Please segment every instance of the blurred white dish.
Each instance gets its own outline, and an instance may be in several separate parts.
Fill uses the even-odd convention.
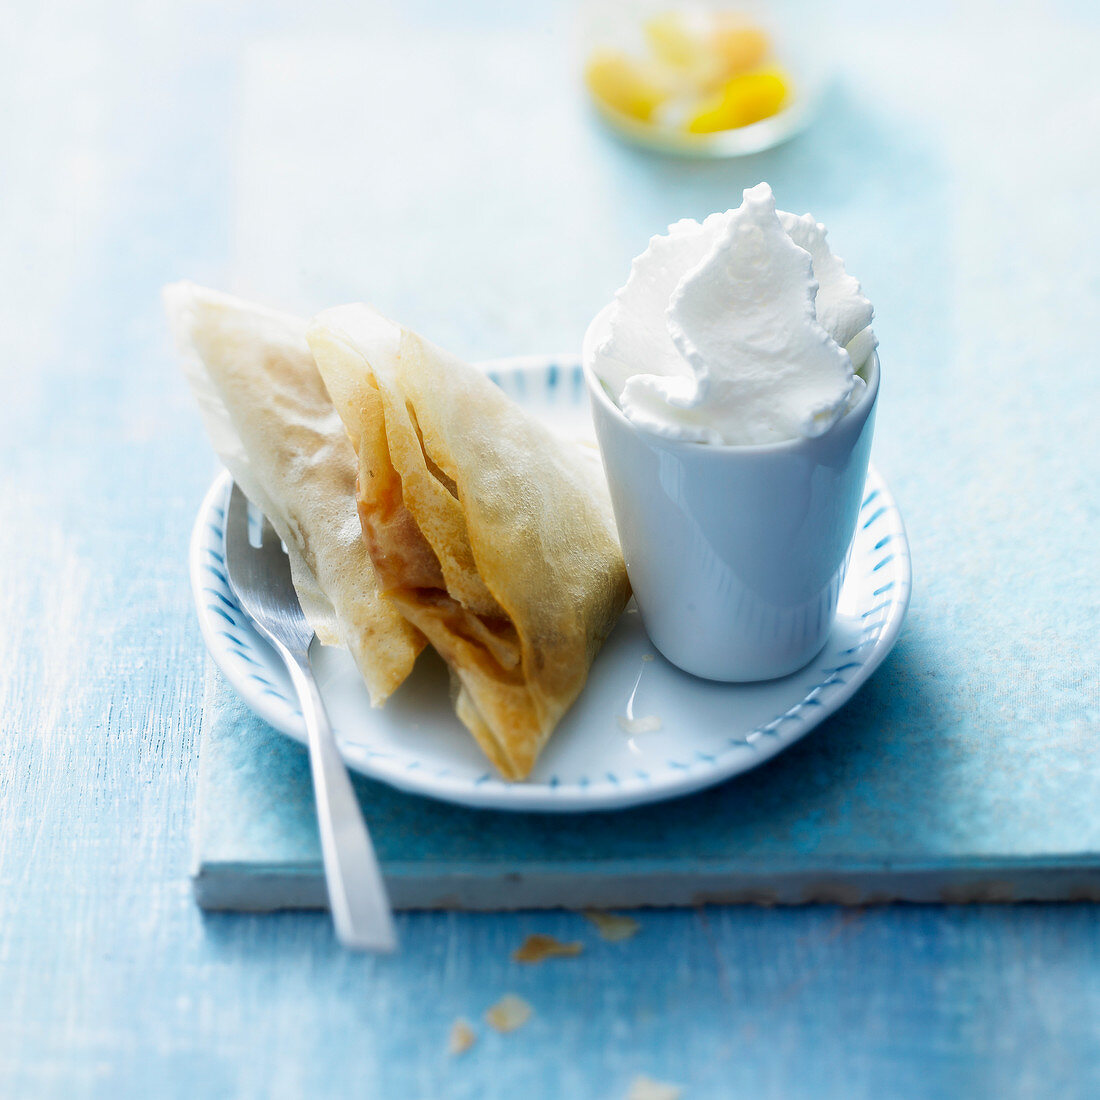
[[[654,16],[682,15],[693,21],[710,14],[732,16],[750,28],[766,33],[771,47],[763,68],[779,70],[788,86],[788,96],[778,112],[747,125],[707,132],[691,132],[682,125],[637,119],[617,109],[589,89],[589,99],[598,116],[615,134],[636,145],[666,155],[711,159],[754,155],[775,147],[797,135],[813,121],[830,82],[836,60],[827,21],[814,7],[785,0],[635,0],[631,4],[618,0],[590,0],[580,8],[576,50],[585,62],[602,49],[617,51],[634,60],[652,63],[654,58],[645,41],[644,24]]]

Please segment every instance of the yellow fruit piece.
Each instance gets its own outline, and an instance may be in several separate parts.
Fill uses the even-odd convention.
[[[688,25],[681,12],[669,11],[650,18],[644,25],[644,32],[649,47],[656,58],[663,63],[680,68],[692,68],[700,65],[705,47],[698,36]]]
[[[778,72],[770,71],[737,76],[728,81],[717,95],[705,101],[698,112],[688,120],[687,129],[693,133],[710,133],[743,127],[777,114],[787,96],[786,82]]]
[[[720,22],[711,35],[710,44],[712,50],[720,58],[726,75],[731,76],[742,74],[760,66],[764,61],[769,51],[770,45],[767,35],[762,31],[754,27]]]
[[[592,55],[586,67],[585,78],[590,92],[599,101],[616,111],[640,121],[649,121],[657,107],[665,100],[667,93],[662,84],[655,79],[647,67],[616,51],[600,50]]]

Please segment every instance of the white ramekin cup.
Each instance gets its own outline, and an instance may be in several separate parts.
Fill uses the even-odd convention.
[[[734,683],[779,678],[803,667],[823,648],[832,626],[864,489],[879,386],[879,362],[876,354],[863,372],[868,386],[855,406],[821,436],[765,445],[721,446],[664,439],[631,423],[598,379],[598,348],[607,332],[610,305],[594,319],[585,337],[583,363],[596,430],[630,581],[648,634],[662,654],[681,669],[704,678]]]

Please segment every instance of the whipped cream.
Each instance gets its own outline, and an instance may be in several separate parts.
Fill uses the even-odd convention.
[[[667,235],[653,237],[646,251],[633,261],[630,277],[611,307],[608,335],[597,349],[597,373],[630,421],[657,434],[674,439],[724,445],[761,444],[820,435],[854,404],[865,386],[859,374],[877,344],[870,327],[873,307],[828,245],[825,228],[808,214],[799,217],[776,209],[771,188],[765,182],[744,191],[740,208],[710,215],[702,224],[688,218],[671,225]]]

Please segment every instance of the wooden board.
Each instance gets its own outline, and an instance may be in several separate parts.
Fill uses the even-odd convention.
[[[705,902],[784,904],[825,901],[853,904],[890,900],[951,901],[1100,898],[1100,853],[1087,846],[1042,847],[1052,836],[1024,835],[1009,849],[989,834],[979,805],[989,797],[989,788],[963,790],[952,803],[929,804],[916,778],[921,754],[892,754],[903,774],[882,773],[877,788],[856,779],[849,763],[861,750],[849,740],[860,711],[874,706],[896,672],[888,663],[849,707],[773,762],[709,792],[640,810],[584,815],[544,815],[475,811],[409,795],[358,776],[355,781],[395,906],[404,909],[492,909],[694,905]],[[208,664],[201,744],[193,884],[198,904],[211,909],[265,910],[324,907],[325,892],[306,752],[248,712],[216,668]],[[971,825],[967,836],[928,829],[930,817]]]

